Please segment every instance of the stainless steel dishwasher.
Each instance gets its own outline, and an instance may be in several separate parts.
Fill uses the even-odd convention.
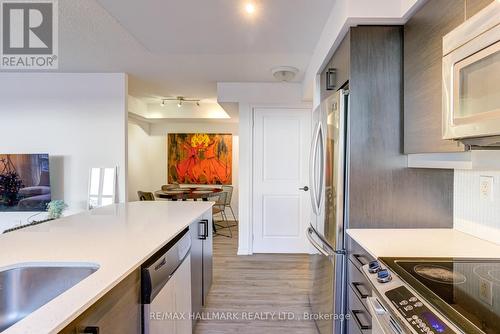
[[[141,273],[142,330],[143,334],[188,334],[192,334],[191,301],[191,269],[190,258],[191,238],[188,228],[173,239],[142,266]]]

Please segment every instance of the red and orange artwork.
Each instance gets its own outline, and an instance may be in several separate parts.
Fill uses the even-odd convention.
[[[168,134],[167,144],[168,154],[168,183],[191,184],[222,184],[226,185],[232,183],[232,134]]]

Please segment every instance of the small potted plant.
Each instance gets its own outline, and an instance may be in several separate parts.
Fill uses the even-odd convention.
[[[49,219],[56,219],[60,218],[64,210],[68,207],[66,203],[64,201],[60,200],[56,200],[52,201],[47,204],[47,208]]]

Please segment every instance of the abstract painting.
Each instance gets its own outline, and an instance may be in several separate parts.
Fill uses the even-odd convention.
[[[192,134],[168,134],[167,145],[167,153],[168,183],[192,184],[228,185],[232,183],[232,134],[212,134],[194,133]]]

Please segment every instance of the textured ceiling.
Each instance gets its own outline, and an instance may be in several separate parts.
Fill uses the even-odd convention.
[[[133,95],[144,98],[155,98],[161,96],[183,96],[201,98],[216,98],[216,82],[227,81],[240,81],[245,82],[272,81],[271,68],[282,65],[295,66],[301,70],[295,81],[301,80],[329,13],[334,0],[257,0],[257,13],[250,19],[242,10],[244,1],[234,0],[59,0],[60,72],[126,72],[130,74],[129,88]]]

